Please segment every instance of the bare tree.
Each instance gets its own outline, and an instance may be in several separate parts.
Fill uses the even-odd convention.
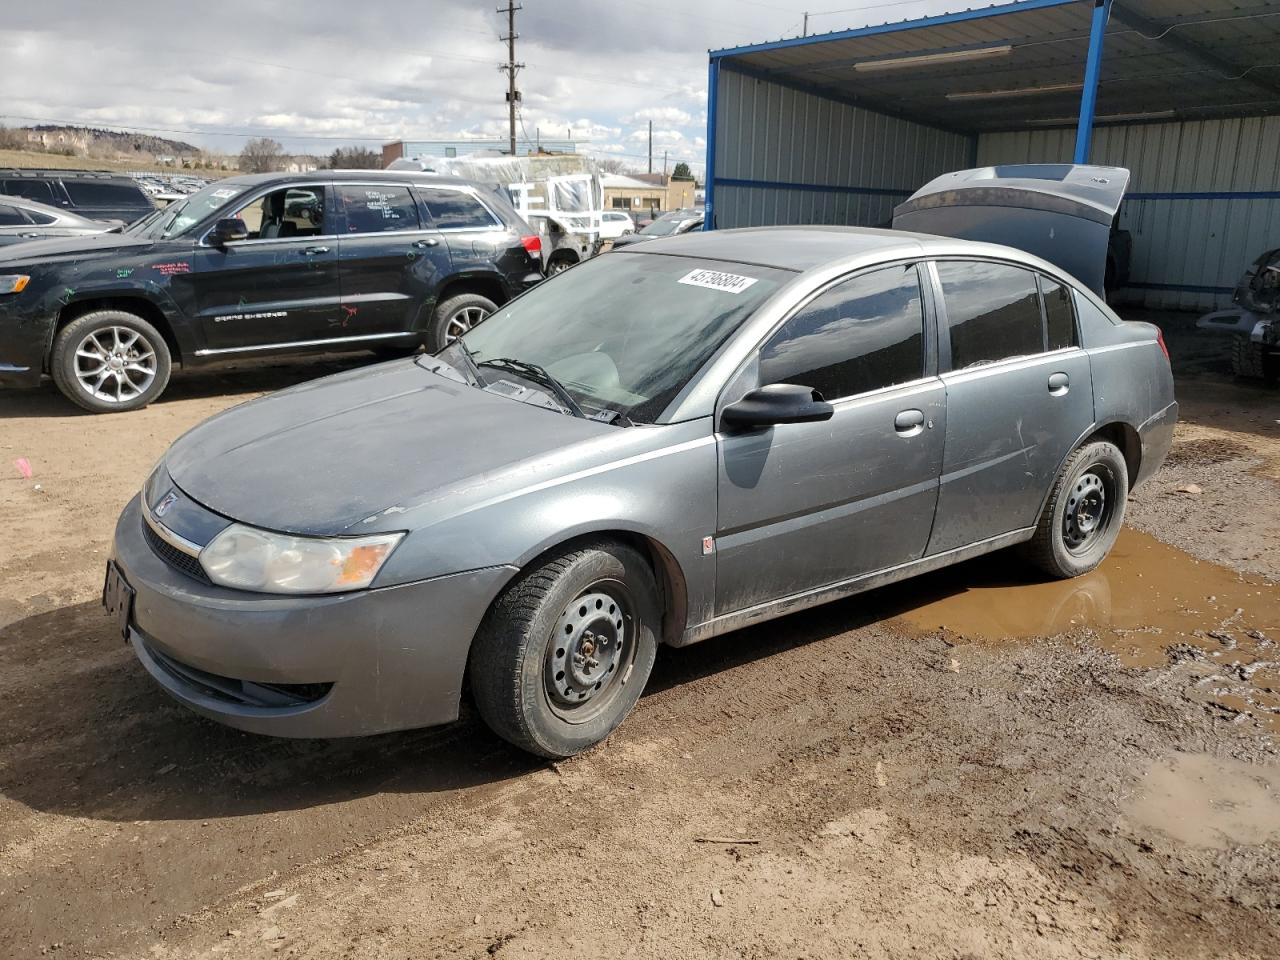
[[[638,172],[635,166],[621,159],[608,157],[610,158],[597,158],[596,163],[600,171],[611,174],[621,174],[623,175]]]
[[[239,168],[242,172],[255,173],[271,172],[280,168],[283,163],[283,147],[279,142],[268,138],[256,138],[248,141],[241,152],[239,160]]]

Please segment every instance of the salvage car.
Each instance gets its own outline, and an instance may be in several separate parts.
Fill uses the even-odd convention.
[[[1248,268],[1236,287],[1230,308],[1205,315],[1196,323],[1199,329],[1232,337],[1230,360],[1233,372],[1237,377],[1273,380],[1280,379],[1280,248],[1262,253]]]
[[[34,241],[0,252],[0,386],[36,386],[46,373],[69,399],[92,412],[121,412],[145,406],[162,394],[174,363],[190,366],[249,356],[349,350],[413,351],[423,344],[435,351],[541,278],[541,240],[515,212],[502,192],[452,178],[410,172],[324,171],[240,176],[216,182],[113,234],[62,240]]]
[[[102,599],[143,666],[168,694],[197,713],[245,730],[290,737],[343,737],[446,723],[457,718],[465,687],[493,731],[542,757],[568,757],[605,739],[640,698],[661,644],[680,646],[1012,546],[1050,577],[1073,577],[1095,569],[1116,541],[1130,491],[1154,474],[1169,450],[1177,411],[1167,353],[1156,326],[1119,320],[1100,296],[1048,261],[1002,245],[871,229],[776,227],[689,234],[652,241],[590,260],[530,290],[438,352],[339,374],[245,403],[191,430],[171,447],[118,519]]]
[[[91,220],[44,204],[18,197],[0,197],[0,247],[35,240],[87,236],[120,230],[125,225],[119,221],[103,221]]]
[[[651,221],[637,232],[618,237],[613,243],[613,249],[648,241],[657,237],[677,235],[701,229],[704,221],[703,211],[691,208],[671,211]]]

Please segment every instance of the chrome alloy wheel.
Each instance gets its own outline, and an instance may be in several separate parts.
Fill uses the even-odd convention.
[[[1109,483],[1115,483],[1109,472],[1099,464],[1080,475],[1068,497],[1063,519],[1063,542],[1072,553],[1080,553],[1089,549],[1094,541],[1109,527],[1113,513],[1111,505],[1114,498],[1109,496]]]
[[[157,358],[153,345],[140,333],[126,326],[110,326],[93,330],[82,339],[75,351],[75,376],[81,388],[91,397],[105,403],[123,403],[133,400],[147,391],[155,380],[157,369]]]
[[[563,719],[575,723],[587,722],[605,711],[625,683],[635,656],[635,643],[629,595],[620,582],[604,581],[593,585],[565,607],[558,620],[548,648],[544,672],[544,685],[552,710]]]
[[[479,306],[468,306],[461,309],[451,316],[446,324],[445,335],[446,343],[451,343],[467,332],[489,315],[489,311]]]

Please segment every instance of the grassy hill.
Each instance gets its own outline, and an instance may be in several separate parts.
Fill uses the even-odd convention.
[[[0,149],[0,168],[97,170],[119,172],[153,171],[160,173],[185,173],[208,179],[230,176],[235,171],[207,170],[203,169],[187,170],[170,167],[157,167],[152,163],[142,160],[128,161],[95,159],[34,151]]]

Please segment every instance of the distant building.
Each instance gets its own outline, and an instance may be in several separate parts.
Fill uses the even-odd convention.
[[[452,158],[484,151],[502,154],[509,154],[509,140],[505,138],[464,138],[445,140],[401,141],[384,144],[382,148],[382,164],[385,169],[395,159],[429,157]],[[578,144],[584,142],[571,139],[540,139],[535,143],[517,140],[516,153],[521,156],[542,152],[551,153],[576,153]]]
[[[611,174],[602,176],[605,208],[641,213],[662,212],[695,206],[695,183],[690,180],[675,180],[661,174],[645,174],[615,175]]]

